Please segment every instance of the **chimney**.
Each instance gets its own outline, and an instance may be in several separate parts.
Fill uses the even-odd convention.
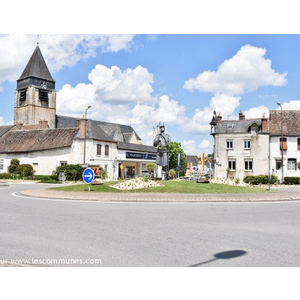
[[[39,122],[39,129],[41,130],[48,129],[49,128],[48,124],[48,120],[47,122],[44,118],[44,120],[40,119]]]
[[[268,120],[265,116],[265,114],[263,114],[263,116],[261,120],[261,131],[264,132],[268,132]]]
[[[84,114],[81,119],[77,120],[76,121],[76,128],[79,128],[80,138],[84,138],[85,136],[86,128],[86,124],[85,126],[87,119],[86,120]]]
[[[222,121],[222,117],[220,111],[217,118],[217,122],[219,125]]]
[[[239,112],[239,120],[245,120],[245,114],[244,116],[241,110]]]

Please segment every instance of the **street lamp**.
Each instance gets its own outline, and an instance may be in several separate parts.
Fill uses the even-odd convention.
[[[86,142],[87,126],[87,110],[91,108],[91,106],[88,106],[86,110],[85,111],[85,125],[84,140],[84,153],[83,164],[85,165],[86,148]]]
[[[281,144],[280,142],[281,148],[281,158],[282,162],[281,160],[282,168],[282,175],[281,182],[282,184],[284,180],[284,176],[283,161],[283,119],[282,110],[282,106],[280,102],[277,102],[277,105],[280,106],[281,110]]]

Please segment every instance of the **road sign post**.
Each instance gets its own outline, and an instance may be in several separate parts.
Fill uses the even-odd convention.
[[[90,192],[90,187],[91,183],[94,179],[95,175],[93,170],[91,168],[87,168],[83,171],[82,178],[83,176],[83,181],[88,184],[89,184],[89,190]]]

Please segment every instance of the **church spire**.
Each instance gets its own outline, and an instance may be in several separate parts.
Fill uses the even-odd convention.
[[[39,47],[38,43],[32,55],[23,72],[18,80],[18,83],[24,79],[32,77],[38,79],[42,80],[46,80],[53,83],[54,84],[55,82],[52,77],[44,59]],[[53,89],[55,88],[53,85]]]

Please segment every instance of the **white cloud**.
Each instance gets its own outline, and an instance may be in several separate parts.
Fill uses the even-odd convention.
[[[282,108],[286,110],[300,110],[300,100],[291,100],[290,102],[286,102],[282,104]]]
[[[57,71],[64,67],[68,67],[76,65],[78,61],[96,56],[97,51],[105,52],[127,50],[132,46],[134,35],[78,35],[72,34],[68,35],[58,34],[53,35],[41,35],[39,41],[39,45],[50,71]],[[37,43],[37,35],[27,34],[29,35],[0,35],[0,83],[6,80],[13,81],[19,78],[23,70],[34,50]]]
[[[271,67],[271,60],[265,58],[266,50],[262,48],[255,47],[250,45],[245,45],[231,58],[224,61],[219,67],[217,71],[206,71],[200,74],[195,78],[188,79],[184,84],[184,88],[191,91],[196,90],[203,92],[209,92],[214,95],[210,101],[210,108],[199,109],[195,111],[195,114],[186,126],[186,130],[191,130],[199,133],[204,132],[209,130],[209,124],[214,110],[221,112],[222,118],[232,117],[235,110],[240,104],[241,95],[247,92],[255,90],[262,86],[284,86],[287,82],[287,73],[277,73]],[[246,117],[250,117],[255,116],[263,110],[267,116],[268,110],[263,106],[251,109],[247,113]]]
[[[88,77],[95,88],[98,98],[102,101],[109,101],[112,103],[122,103],[139,102],[137,101],[146,102],[151,101],[151,94],[153,91],[152,85],[154,81],[153,76],[147,69],[140,66],[138,66],[134,69],[127,68],[124,72],[119,67],[115,66],[108,68],[102,65],[96,65],[89,75]]]
[[[0,126],[5,125],[4,119],[0,116]]]
[[[197,145],[197,143],[195,140],[191,140],[183,141],[181,143],[182,148],[187,155],[195,155],[200,156],[201,153],[205,153],[205,155],[211,154],[213,151],[213,145],[209,140],[205,139],[204,139],[200,142],[201,143]]]
[[[246,118],[261,118],[264,113],[267,118],[269,114],[269,110],[266,106],[262,105],[258,107],[249,108],[251,109],[245,111],[244,114]]]
[[[250,45],[245,45],[231,58],[223,62],[219,67],[217,71],[206,71],[200,74],[195,78],[191,78],[186,81],[183,87],[190,90],[198,89],[199,91],[210,92],[214,94],[221,93],[229,95],[240,95],[248,91],[252,91],[262,86],[270,85],[275,86],[284,86],[287,82],[286,77],[287,73],[280,74],[274,71],[271,67],[271,60],[265,58],[266,50],[261,48],[254,47]]]

